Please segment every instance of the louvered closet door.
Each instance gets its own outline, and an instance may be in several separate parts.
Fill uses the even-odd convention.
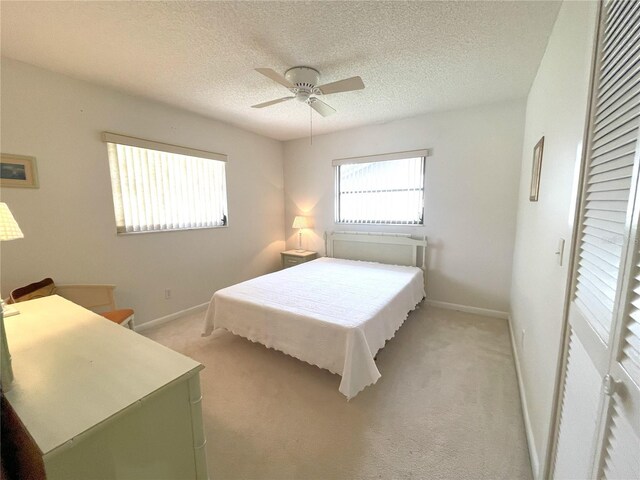
[[[580,207],[580,223],[569,317],[568,336],[558,434],[552,471],[555,478],[588,478],[639,479],[640,445],[640,419],[638,415],[640,331],[640,273],[637,243],[638,207],[638,182],[640,106],[640,1],[609,0],[601,4],[597,56],[586,163]]]
[[[613,341],[614,346],[610,372],[605,381],[604,417],[599,441],[600,449],[597,455],[597,468],[598,478],[617,479],[640,479],[640,251],[639,246],[640,236],[637,229],[640,210],[640,192],[637,193],[633,222],[635,228],[632,234],[628,255],[629,261],[623,288],[624,294],[621,300],[625,308],[619,308],[620,320]]]

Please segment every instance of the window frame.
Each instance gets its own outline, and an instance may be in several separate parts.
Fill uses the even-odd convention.
[[[110,178],[111,194],[114,210],[114,218],[117,236],[139,235],[141,234],[175,232],[224,228],[229,227],[229,203],[227,170],[226,166],[227,160],[227,155],[208,151],[154,141],[108,132],[102,132],[101,138],[109,151],[108,144],[122,145],[167,153],[193,157],[204,160],[210,160],[224,162],[224,184],[225,210],[222,225],[194,226],[179,228],[174,228],[152,229],[133,231],[126,231],[126,224],[122,232],[117,222],[116,201],[114,194],[112,181],[111,160],[108,155],[108,165]]]
[[[354,157],[334,160],[332,163],[334,170],[334,223],[337,225],[360,225],[383,226],[397,226],[420,227],[425,226],[425,220],[426,160],[432,153],[430,149],[367,156],[363,157]],[[360,163],[373,163],[386,161],[405,160],[413,158],[421,158],[421,179],[422,201],[421,209],[422,211],[419,223],[412,223],[397,221],[344,221],[340,220],[340,167],[343,165],[350,165]]]

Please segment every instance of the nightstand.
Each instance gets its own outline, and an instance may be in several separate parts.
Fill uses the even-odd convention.
[[[291,250],[287,251],[281,252],[282,263],[282,267],[285,268],[291,267],[297,265],[313,260],[317,258],[317,252],[311,251],[306,251]]]

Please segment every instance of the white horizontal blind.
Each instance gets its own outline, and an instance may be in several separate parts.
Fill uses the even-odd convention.
[[[640,35],[637,18],[640,13],[640,2],[615,2],[606,19],[605,23],[597,83],[597,97],[595,105],[588,168],[585,205],[582,221],[582,232],[575,301],[589,322],[603,339],[608,340],[611,325],[620,267],[625,229],[640,119]]]
[[[184,229],[206,228],[227,225],[227,206],[225,162],[221,161],[114,143],[108,143],[108,150],[117,229],[119,233],[162,231]]]
[[[609,480],[619,480],[640,479],[640,439],[634,430],[627,417],[618,397],[613,397],[612,414],[610,421],[604,460],[603,478]]]
[[[336,222],[341,223],[382,224],[422,224],[424,205],[424,156],[383,161],[353,163],[336,165],[337,194],[336,203]]]

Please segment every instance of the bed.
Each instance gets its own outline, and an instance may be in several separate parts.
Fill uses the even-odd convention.
[[[423,239],[414,239],[407,235],[364,234],[339,232],[326,235],[326,256],[297,266],[259,277],[217,291],[212,298],[205,319],[205,335],[221,328],[342,376],[339,391],[350,399],[367,386],[376,382],[381,377],[374,360],[376,354],[401,326],[408,315],[424,297],[424,261],[427,242]],[[421,248],[421,268],[417,268],[419,248]]]

